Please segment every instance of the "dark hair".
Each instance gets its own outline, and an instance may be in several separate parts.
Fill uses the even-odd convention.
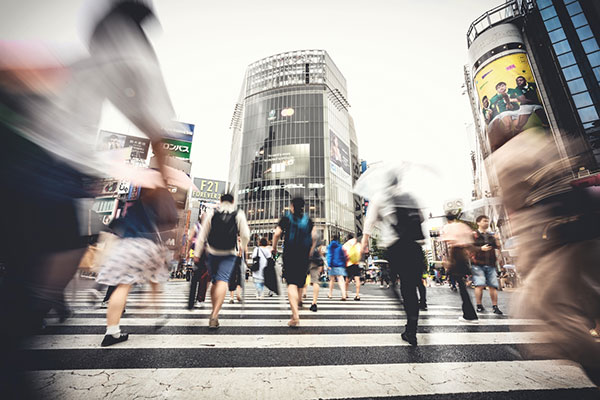
[[[264,237],[260,239],[259,244],[260,246],[264,246],[263,247],[268,245],[268,242],[266,238]]]
[[[458,218],[457,215],[456,215],[452,213],[447,213],[445,216],[448,221],[453,221],[457,219]]]
[[[332,240],[334,241],[338,241],[339,243],[340,239],[340,235],[339,234],[335,234],[332,236]]]
[[[496,84],[495,88],[496,88],[497,90],[500,85],[505,85],[506,87],[506,83],[504,82],[500,82]]]
[[[527,79],[523,76],[517,76],[515,80],[515,82],[520,78],[522,78],[526,83],[527,81]]]
[[[226,202],[233,203],[234,201],[234,196],[228,193],[224,193],[226,194],[221,195],[220,200],[222,202]]]
[[[349,235],[348,233],[347,240],[350,240],[354,238],[354,236],[351,232]]]
[[[478,223],[483,219],[488,219],[489,221],[489,217],[485,215],[479,215],[476,219],[476,223]]]
[[[302,216],[304,213],[305,200],[301,197],[296,197],[291,200],[291,204],[293,205],[294,209],[294,215],[297,216]]]
[[[488,97],[487,96],[483,96],[482,101],[483,103],[484,100],[488,100]]]

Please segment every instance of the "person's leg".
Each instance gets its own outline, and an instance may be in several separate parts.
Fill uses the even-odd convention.
[[[342,299],[346,299],[347,298],[346,287],[345,277],[340,275],[340,276],[337,277],[338,281],[338,285],[342,293]]]
[[[228,286],[228,282],[219,280],[212,284],[211,291],[212,311],[211,315],[211,319],[215,319],[217,318],[221,308],[226,296]],[[231,293],[231,297],[233,300],[233,292],[229,292]]]
[[[360,276],[355,276],[354,279],[356,287],[356,298],[360,298],[360,291],[361,285]]]
[[[319,287],[319,283],[317,282],[313,282],[312,286],[313,288],[313,297],[312,304],[317,304],[318,299]]]
[[[151,290],[152,303],[155,311],[158,314],[160,314],[161,306],[161,286],[159,283],[155,282],[150,282]]]
[[[475,289],[475,293],[476,303],[478,306],[482,306],[482,299],[484,286],[476,286]]]
[[[127,296],[132,285],[118,285],[113,292],[108,303],[108,308],[106,311],[106,319],[107,335],[111,334],[113,335],[120,333],[119,326],[119,322],[127,301]],[[116,328],[116,332],[113,332],[115,326]]]
[[[417,287],[419,294],[419,304],[421,308],[421,309],[426,308],[427,299],[426,301],[426,288],[424,284],[422,279],[419,279],[418,285]]]
[[[476,313],[474,309],[469,295],[463,277],[459,276],[454,276],[455,279],[459,287],[460,297],[461,295],[462,304],[463,318],[467,320],[477,320],[478,318]]]
[[[107,302],[109,301],[112,294],[115,290],[118,287],[115,285],[111,286],[108,286],[108,288],[106,292],[105,296],[103,300],[103,302]]]
[[[498,291],[495,287],[489,286],[488,288],[490,293],[490,297],[492,302],[492,305],[497,307],[498,303]]]
[[[332,298],[333,294],[334,280],[335,282],[336,277],[330,274],[329,277],[329,289],[328,298]]]
[[[293,284],[289,284],[287,290],[288,288],[288,300],[291,308],[292,316],[289,324],[296,324],[299,319],[298,307],[299,295],[300,290],[297,285]]]

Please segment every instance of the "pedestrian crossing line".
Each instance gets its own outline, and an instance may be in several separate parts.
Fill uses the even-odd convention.
[[[318,303],[319,310],[336,309],[336,308],[350,310],[356,309],[391,310],[396,310],[400,307],[398,303],[394,304],[364,304],[346,303],[339,302],[337,303]],[[245,301],[245,307],[252,307],[256,309],[264,308],[265,309],[281,306],[289,307],[289,303],[268,303],[251,301],[253,302]],[[148,307],[153,306],[154,303],[150,301],[135,301],[127,300],[127,307]],[[187,302],[180,301],[178,302],[160,302],[160,306],[168,308],[177,308],[179,305],[181,309],[187,307]],[[71,302],[68,306],[75,307],[89,307],[89,303],[81,302]],[[240,308],[242,307],[241,303],[235,303],[233,304],[224,304],[224,307],[229,308]],[[460,310],[460,307],[444,308],[431,307],[432,310]],[[312,303],[308,302],[303,304],[303,306],[308,306]],[[206,302],[207,305],[212,303]]]
[[[300,328],[305,327],[332,327],[365,326],[394,326],[403,325],[405,321],[398,319],[306,319],[300,318]],[[226,319],[220,318],[222,326],[274,327],[286,325],[289,320],[289,315],[282,318],[266,319],[236,318]],[[490,325],[495,326],[513,326],[542,325],[540,321],[529,319],[481,319],[477,325],[468,324],[462,325],[473,327]],[[64,326],[106,326],[105,318],[71,318],[60,324],[56,318],[47,320],[49,325]],[[169,318],[166,326],[205,326],[209,318],[200,319],[194,318],[182,319],[178,318]],[[433,318],[419,320],[419,326],[455,326],[461,323],[456,319],[444,319]],[[129,317],[121,319],[121,326],[152,326],[153,318],[141,318]]]
[[[224,336],[216,335],[156,335],[138,335],[132,336],[131,340],[112,346],[111,349],[161,349],[165,348],[176,349],[184,349],[208,347],[215,348],[296,348],[319,347],[364,347],[366,343],[369,347],[393,346],[411,346],[403,340],[399,334],[342,334],[328,335],[324,334],[314,335],[228,335]],[[435,333],[418,334],[419,346],[442,345],[466,345],[521,344],[544,343],[537,332],[496,332],[470,333],[466,332],[454,333],[443,332]],[[32,339],[26,348],[34,350],[97,349],[104,335],[41,335]]]
[[[504,393],[508,396],[519,394],[535,396],[540,391],[562,389],[577,389],[594,388],[578,366],[557,360],[534,361],[456,362],[430,364],[408,363],[377,365],[354,365],[350,368],[344,365],[303,366],[260,368],[244,368],[130,369],[125,372],[121,369],[84,369],[76,371],[53,370],[33,372],[34,377],[47,392],[47,399],[81,398],[81,393],[85,393],[86,398],[102,398],[111,392],[111,398],[155,397],[160,395],[182,399],[212,398],[219,399],[260,399],[271,400],[305,398],[367,398],[397,396],[440,395],[456,393]]]

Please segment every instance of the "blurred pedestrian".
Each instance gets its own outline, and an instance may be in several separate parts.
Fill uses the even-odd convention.
[[[256,295],[257,299],[264,299],[264,291],[265,287],[264,282],[264,270],[266,267],[269,260],[272,256],[271,250],[268,246],[268,242],[266,238],[262,237],[259,242],[259,246],[255,247],[252,254],[252,259],[258,261],[259,266],[257,270],[252,272],[253,280],[256,290]]]
[[[390,264],[391,276],[394,293],[397,297],[395,288],[397,279],[400,278],[400,288],[407,319],[405,330],[401,335],[402,339],[408,342],[413,346],[417,346],[417,330],[419,311],[417,293],[417,286],[421,278],[423,267],[423,254],[419,241],[424,239],[421,226],[423,218],[415,200],[407,193],[399,193],[400,188],[398,178],[393,176],[387,193],[378,195],[370,202],[365,222],[362,243],[363,252],[368,252],[370,238],[378,224],[382,234],[380,242],[387,250],[386,257]]]
[[[343,248],[347,257],[346,270],[347,274],[345,290],[348,294],[349,284],[353,279],[356,287],[356,294],[354,298],[355,302],[360,300],[361,274],[361,270],[359,265],[362,255],[361,243],[351,234],[348,235],[348,240],[344,243]]]
[[[277,252],[277,245],[280,238],[284,235],[283,264],[283,276],[288,286],[288,298],[292,313],[292,317],[288,323],[288,327],[295,328],[299,326],[299,316],[298,309],[301,302],[301,291],[305,284],[309,268],[309,258],[315,248],[317,237],[313,222],[304,211],[305,202],[303,198],[297,197],[291,200],[290,211],[285,216],[280,219],[274,233],[273,240],[273,255],[276,256]]]
[[[313,288],[313,297],[312,302],[310,307],[310,311],[317,312],[317,307],[318,297],[320,282],[320,276],[324,269],[323,250],[323,246],[316,246],[311,255],[309,263],[309,273],[311,284]]]
[[[208,211],[203,221],[201,233],[198,237],[196,247],[199,253],[195,255],[195,261],[198,262],[203,252],[207,252],[207,264],[212,283],[211,290],[212,311],[209,321],[209,329],[219,329],[218,316],[226,295],[230,280],[236,267],[238,254],[244,253],[250,237],[249,229],[244,212],[235,208],[233,195],[224,193],[220,198],[220,202],[215,211]],[[239,237],[239,250],[238,247],[238,235]]]
[[[443,227],[442,240],[447,242],[449,253],[448,257],[444,263],[448,274],[458,286],[458,290],[461,297],[463,314],[460,318],[460,321],[474,323],[478,322],[478,318],[474,308],[465,283],[465,276],[469,274],[469,266],[468,251],[473,249],[473,237],[471,229],[465,224],[459,221],[456,215],[449,212],[446,216],[448,223]]]
[[[345,253],[341,244],[339,234],[335,234],[327,249],[327,261],[329,268],[329,274],[330,278],[329,287],[329,298],[332,298],[334,282],[337,280],[342,295],[341,300],[344,301],[347,299],[346,286],[345,279],[347,275],[346,266],[347,262]]]

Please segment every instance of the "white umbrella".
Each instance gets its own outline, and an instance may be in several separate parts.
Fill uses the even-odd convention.
[[[356,182],[353,189],[354,193],[364,198],[371,199],[381,196],[393,203],[395,207],[418,208],[424,208],[435,205],[439,198],[440,181],[439,174],[432,168],[425,165],[403,161],[385,162],[369,168]]]

